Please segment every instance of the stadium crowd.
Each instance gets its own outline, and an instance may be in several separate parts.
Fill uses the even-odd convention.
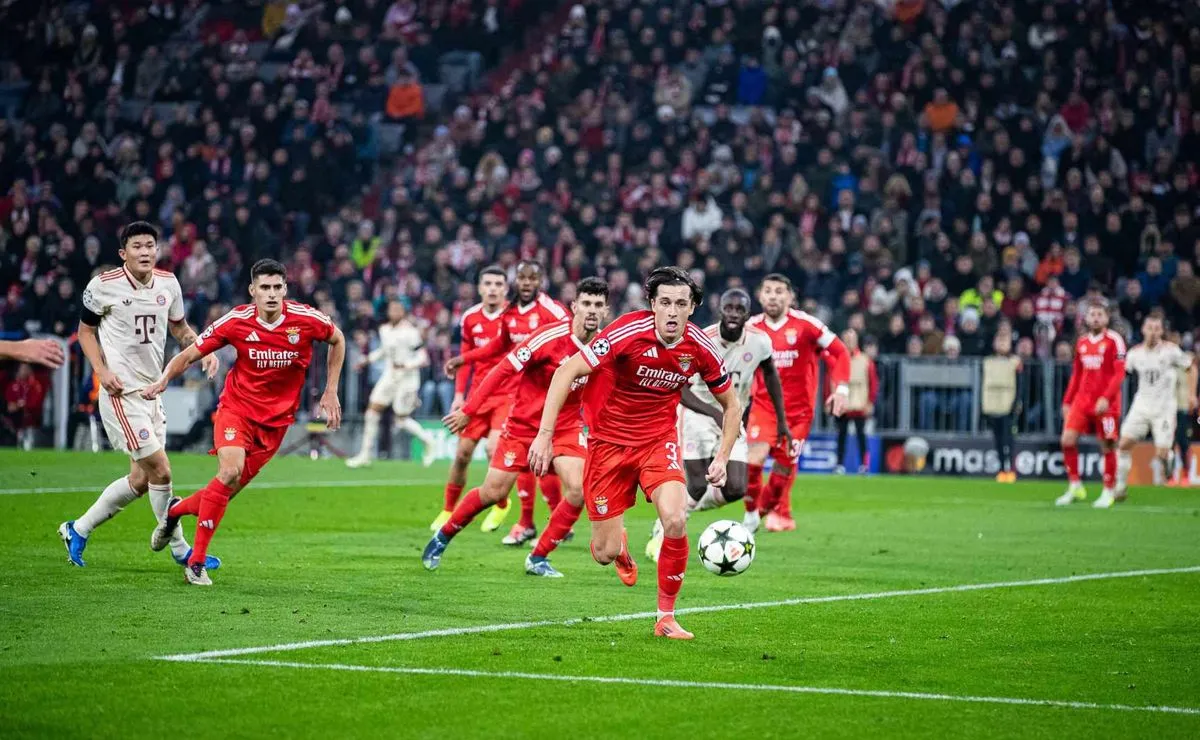
[[[146,217],[164,227],[163,265],[179,274],[197,325],[239,299],[247,265],[260,256],[286,260],[292,294],[330,313],[362,345],[396,295],[428,326],[432,362],[423,413],[445,412],[451,387],[438,368],[455,343],[456,316],[476,301],[474,279],[483,265],[535,258],[548,266],[551,293],[567,301],[577,280],[593,274],[609,279],[619,311],[644,305],[640,279],[654,266],[672,262],[690,270],[711,295],[777,271],[792,277],[807,308],[839,330],[857,328],[872,352],[929,356],[984,355],[1002,322],[1013,328],[1021,355],[1068,360],[1085,296],[1107,297],[1130,332],[1158,305],[1189,342],[1200,304],[1200,7],[1184,1],[850,0],[651,2],[592,0],[564,9],[561,25],[492,73],[490,85],[442,110],[426,110],[413,88],[436,75],[436,55],[454,46],[482,51],[490,69],[501,63],[500,40],[535,17],[533,1],[357,0],[263,4],[154,1],[133,5],[98,3],[90,14],[18,1],[0,11],[0,101],[13,100],[0,124],[0,315],[5,333],[74,331],[80,287],[100,265],[115,261],[115,230],[122,221]],[[288,69],[275,80],[261,79],[245,49],[263,35]],[[400,157],[380,158],[379,126],[407,122]],[[129,101],[175,103],[170,120],[123,115]],[[711,299],[695,320],[712,317]]]

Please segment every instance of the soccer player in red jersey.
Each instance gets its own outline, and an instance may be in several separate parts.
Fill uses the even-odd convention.
[[[571,317],[542,327],[517,345],[484,379],[476,395],[461,409],[446,415],[445,423],[453,432],[465,427],[479,402],[505,388],[514,388],[513,402],[483,485],[468,492],[457,505],[449,521],[431,538],[421,558],[426,569],[435,570],[452,538],[472,521],[481,511],[505,498],[518,475],[529,470],[528,451],[537,433],[546,394],[555,371],[590,342],[608,315],[608,283],[598,278],[586,278],[579,283]],[[554,578],[562,575],[549,565],[548,554],[567,536],[583,509],[582,485],[586,440],[580,406],[586,376],[571,388],[566,402],[560,410],[553,440],[553,465],[563,483],[563,498],[554,509],[549,525],[526,562],[527,573]]]
[[[458,357],[450,358],[446,363],[447,376],[456,371],[465,363],[475,364],[477,381],[485,376],[478,371],[479,366],[493,367],[518,344],[526,339],[540,328],[570,318],[565,307],[542,292],[544,270],[539,263],[526,260],[517,263],[515,279],[516,300],[510,303],[499,318],[499,336],[483,345],[464,352]],[[521,510],[520,520],[502,541],[504,545],[517,546],[522,545],[536,537],[537,531],[533,518],[537,479],[526,470],[517,477],[517,487]],[[561,497],[561,484],[556,476],[552,473],[542,479],[541,484],[549,508],[553,511]],[[483,531],[492,531],[498,528],[507,514],[507,496],[504,503],[491,511],[483,524]],[[512,385],[497,387],[495,398],[509,399],[515,387],[515,378]]]
[[[1108,307],[1098,301],[1088,305],[1085,317],[1088,333],[1077,340],[1069,385],[1064,395],[1062,409],[1064,421],[1061,442],[1069,488],[1055,501],[1058,506],[1066,506],[1076,501],[1086,500],[1086,492],[1081,482],[1079,468],[1078,437],[1082,434],[1096,434],[1103,456],[1103,494],[1112,498],[1117,469],[1116,445],[1119,434],[1119,417],[1121,410],[1121,389],[1125,374],[1126,345],[1121,336],[1110,328]]]
[[[686,529],[688,496],[676,423],[682,390],[698,372],[723,410],[721,441],[708,471],[708,482],[717,488],[725,485],[729,456],[741,430],[741,410],[720,353],[701,328],[687,321],[702,299],[702,291],[680,267],[660,267],[651,272],[645,287],[651,308],[623,315],[556,371],[547,394],[539,429],[528,456],[535,473],[544,473],[552,462],[559,414],[577,381],[597,370],[607,373],[605,393],[589,392],[586,414],[589,425],[588,450],[583,483],[584,499],[592,527],[591,554],[601,564],[615,563],[619,577],[627,586],[636,583],[637,568],[628,548],[622,513],[634,504],[639,486],[656,508],[665,533],[658,563],[658,618],[654,635],[676,639],[690,639],[694,636],[679,626],[673,612],[687,565],[689,546]]]
[[[844,411],[848,395],[849,355],[840,339],[817,318],[793,308],[795,294],[790,279],[781,274],[769,274],[763,278],[758,297],[765,311],[751,318],[749,324],[767,333],[773,346],[773,358],[783,386],[786,409],[793,442],[790,446],[778,435],[774,407],[765,384],[757,377],[748,423],[749,452],[745,523],[751,531],[757,530],[761,515],[766,515],[767,531],[795,530],[790,501],[796,465],[812,423],[818,389],[817,361],[824,353],[832,390],[825,402],[827,412],[838,418]],[[768,453],[773,457],[773,468],[764,492],[762,486],[762,472]]]
[[[489,450],[494,450],[500,428],[507,413],[506,398],[496,397],[481,405],[468,426],[459,434],[455,456],[451,464],[445,489],[443,510],[429,527],[435,532],[442,527],[449,518],[466,484],[468,468],[476,447],[483,438],[488,437]],[[460,324],[462,353],[485,345],[499,335],[509,281],[503,269],[497,266],[490,266],[481,271],[477,288],[481,301],[463,313]],[[467,400],[467,389],[473,378],[477,386],[496,363],[493,361],[446,366],[447,375],[454,374],[456,391],[452,404],[452,411],[461,408]]]
[[[188,584],[206,586],[213,585],[204,566],[207,548],[220,523],[231,498],[244,488],[277,452],[295,414],[316,341],[329,343],[325,390],[319,401],[319,411],[332,431],[340,427],[341,411],[337,390],[345,355],[345,338],[328,316],[306,305],[286,300],[285,268],[275,260],[263,259],[252,265],[249,291],[254,303],[235,308],[208,327],[193,344],[174,357],[165,368],[160,379],[142,391],[143,398],[154,399],[191,364],[228,344],[237,350],[237,358],[227,376],[214,419],[214,444],[219,473],[203,488],[185,499],[173,498],[166,516],[153,533],[151,547],[158,550],[171,538],[184,514],[198,516],[193,550],[184,571]]]

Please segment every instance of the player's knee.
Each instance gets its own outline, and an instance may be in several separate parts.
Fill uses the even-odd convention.
[[[171,483],[171,470],[170,465],[164,455],[163,459],[152,464],[147,472],[149,483],[156,485],[165,485]]]
[[[694,501],[699,501],[704,495],[707,490],[707,481],[703,480],[697,481],[689,480],[687,486],[689,497]]]
[[[664,515],[660,513],[660,520],[662,524],[665,537],[676,538],[686,536],[686,526],[687,518],[685,510],[676,512],[669,512]]]
[[[143,495],[147,492],[150,481],[148,475],[139,467],[135,467],[127,477],[128,482],[132,490],[139,496]]]
[[[1064,447],[1070,447],[1075,446],[1077,439],[1076,435],[1073,433],[1064,432],[1060,438],[1060,444]]]
[[[724,504],[743,499],[745,497],[747,489],[747,479],[737,479],[731,476],[726,482],[725,486],[722,489]]]
[[[619,541],[612,543],[599,542],[593,541],[591,545],[591,552],[594,560],[601,565],[607,565],[613,562],[620,553],[621,546]]]
[[[218,467],[217,479],[226,486],[232,488],[240,483],[243,470],[243,466],[235,464],[223,464]]]

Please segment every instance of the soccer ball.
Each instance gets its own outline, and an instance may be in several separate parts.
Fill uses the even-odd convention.
[[[730,520],[722,520],[710,524],[701,534],[697,542],[698,557],[706,569],[719,576],[735,576],[748,569],[755,557],[756,547],[754,536],[740,523]]]

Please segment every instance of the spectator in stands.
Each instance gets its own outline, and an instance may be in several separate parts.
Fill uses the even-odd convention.
[[[26,450],[33,449],[35,432],[41,427],[42,410],[46,396],[46,384],[34,373],[30,364],[21,364],[15,375],[5,386],[4,397],[6,415],[5,422],[21,447]]]

